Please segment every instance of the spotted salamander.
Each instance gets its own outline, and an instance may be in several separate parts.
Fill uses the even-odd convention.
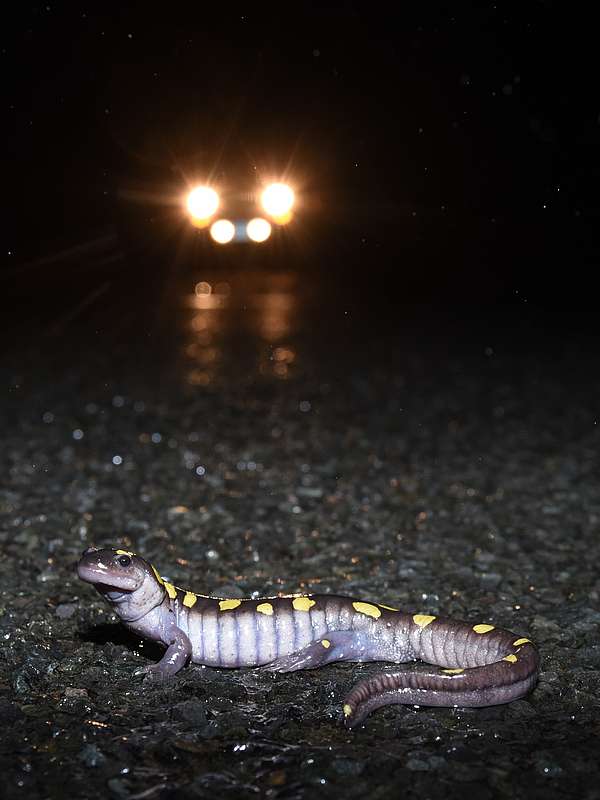
[[[154,566],[135,554],[122,549],[99,549],[91,547],[85,551],[76,568],[81,579],[94,585],[128,628],[145,638],[162,643],[167,649],[160,663],[145,666],[136,673],[164,677],[176,674],[188,661],[216,667],[260,667],[278,673],[319,667],[335,661],[384,661],[400,663],[419,659],[429,664],[421,670],[403,670],[379,674],[355,684],[343,702],[343,714],[348,727],[358,725],[376,708],[394,703],[431,706],[486,706],[510,702],[525,695],[536,684],[540,656],[530,640],[486,623],[469,624],[429,614],[408,614],[383,604],[334,595],[304,594],[255,599],[217,598],[186,591],[163,579]]]

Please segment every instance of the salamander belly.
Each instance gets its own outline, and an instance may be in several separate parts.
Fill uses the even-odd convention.
[[[234,608],[221,608],[217,605],[188,614],[187,630],[192,646],[192,661],[211,666],[226,667],[259,666],[288,655],[305,647],[327,631],[326,613],[324,609],[318,611],[294,609],[289,601],[282,603],[282,597],[255,603],[242,602]]]

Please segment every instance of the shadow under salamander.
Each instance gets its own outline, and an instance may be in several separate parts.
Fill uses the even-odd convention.
[[[84,631],[77,634],[77,638],[83,642],[90,642],[100,645],[111,644],[123,646],[133,652],[138,651],[143,643],[142,650],[144,657],[153,662],[157,662],[164,654],[164,648],[156,643],[143,639],[130,632],[120,624],[103,623],[91,627]]]

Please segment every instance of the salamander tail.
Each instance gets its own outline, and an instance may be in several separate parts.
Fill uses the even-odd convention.
[[[535,647],[528,642],[528,646],[520,648],[518,655],[510,654],[498,661],[484,666],[469,668],[427,668],[420,670],[407,670],[378,674],[362,681],[352,688],[344,701],[343,712],[345,723],[350,728],[357,726],[371,713],[378,708],[391,704],[456,707],[469,707],[486,706],[507,703],[520,698],[529,692],[538,680],[539,656]]]

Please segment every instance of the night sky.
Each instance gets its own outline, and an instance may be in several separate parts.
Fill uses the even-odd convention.
[[[380,281],[404,303],[459,303],[474,307],[528,304],[544,310],[574,311],[597,308],[592,284],[599,253],[597,240],[600,108],[596,91],[593,30],[586,18],[547,1],[516,4],[414,4],[393,15],[375,12],[365,3],[302,5],[268,13],[249,6],[217,16],[190,5],[127,4],[117,12],[69,4],[22,5],[3,33],[3,58],[10,85],[5,102],[5,213],[3,294],[10,307],[34,285],[46,296],[74,298],[114,275],[162,279],[174,260],[186,261],[181,197],[197,175],[248,177],[254,168],[293,175],[304,196],[304,227],[296,237],[297,268],[317,281],[326,273],[359,294],[366,282]],[[93,271],[70,266],[72,248],[83,248]]]

